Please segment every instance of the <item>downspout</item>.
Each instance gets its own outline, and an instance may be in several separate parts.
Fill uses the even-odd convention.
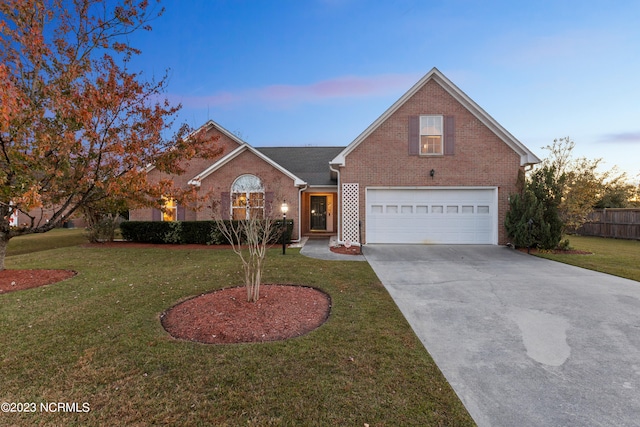
[[[295,241],[296,243],[300,242],[302,238],[301,231],[301,224],[302,210],[301,197],[301,193],[308,188],[308,184],[304,184],[304,187],[301,186],[299,189],[298,198],[298,222],[297,220],[298,236],[299,236],[297,241]]]
[[[337,214],[338,212],[337,225],[337,243],[342,244],[341,237],[341,212],[342,214],[341,205],[341,198],[342,194],[340,186],[340,173],[339,168],[335,170],[329,162],[329,167],[331,171],[335,172],[337,176],[337,185],[338,195],[337,199],[338,207]]]

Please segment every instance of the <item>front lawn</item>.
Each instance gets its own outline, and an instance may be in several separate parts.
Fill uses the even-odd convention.
[[[87,248],[77,246],[7,257],[7,268],[52,268],[77,270],[77,277],[50,286],[0,295],[0,402],[36,402],[36,413],[0,413],[0,425],[205,425],[228,426],[248,425],[329,426],[389,426],[474,425],[468,414],[367,263],[322,261],[307,258],[290,249],[284,257],[277,248],[270,251],[264,279],[268,283],[294,283],[318,287],[331,295],[333,308],[328,322],[309,335],[281,342],[235,345],[208,345],[174,340],[160,327],[159,314],[179,301],[206,291],[240,284],[240,267],[235,255],[227,250]],[[41,412],[39,404],[55,402],[68,403],[79,412]]]
[[[616,239],[596,237],[574,236],[568,236],[571,245],[574,249],[591,252],[591,255],[556,254],[546,253],[537,253],[538,256],[581,267],[627,278],[638,281],[640,281],[640,241]]]
[[[67,229],[57,228],[45,233],[30,234],[14,238],[10,240],[7,249],[7,256],[31,253],[53,249],[79,245],[87,242],[86,233],[84,229]]]

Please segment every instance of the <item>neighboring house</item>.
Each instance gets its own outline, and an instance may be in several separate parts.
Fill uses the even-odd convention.
[[[48,223],[59,207],[51,207],[50,205],[45,207],[40,207],[32,209],[26,214],[23,212],[15,212],[9,219],[10,227],[30,227],[31,223],[31,217],[34,217],[34,226],[37,227]],[[82,228],[87,226],[86,221],[82,216],[77,213],[75,213],[68,219],[62,221],[61,226],[66,227],[74,227]]]
[[[19,223],[19,214],[16,210],[9,218],[9,226],[12,227],[18,227]]]
[[[216,141],[223,149],[222,156],[212,161],[197,159],[190,162],[186,174],[172,179],[180,186],[195,186],[201,194],[212,194],[224,218],[246,218],[272,208],[276,216],[280,215],[280,206],[285,200],[289,207],[288,217],[295,220],[293,239],[316,234],[337,235],[340,242],[365,243],[503,244],[508,241],[504,224],[509,195],[517,192],[519,171],[540,161],[535,155],[500,125],[438,70],[433,68],[347,147],[252,147],[211,120],[199,129],[221,137]],[[213,217],[210,207],[196,211],[172,204],[168,214],[156,209],[141,209],[130,212],[131,220],[208,220]],[[148,179],[166,177],[151,168]]]

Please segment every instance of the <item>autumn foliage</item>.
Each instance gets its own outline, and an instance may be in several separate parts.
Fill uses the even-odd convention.
[[[153,183],[146,181],[145,166],[152,164],[161,171],[179,175],[181,161],[194,156],[209,157],[218,154],[215,145],[193,134],[187,126],[183,126],[169,138],[179,106],[171,105],[164,96],[166,79],[148,81],[140,74],[128,69],[132,56],[142,53],[127,43],[126,36],[136,31],[150,30],[148,23],[163,13],[157,4],[149,5],[147,1],[123,0],[119,2],[91,0],[3,0],[0,5],[0,270],[4,269],[4,257],[7,241],[16,235],[49,231],[83,207],[108,197],[125,198],[135,205],[154,203],[167,195],[180,201],[195,197],[189,191],[174,189],[170,180]],[[41,206],[55,209],[46,222],[34,215],[18,227],[9,227],[9,218],[16,210],[26,214]]]

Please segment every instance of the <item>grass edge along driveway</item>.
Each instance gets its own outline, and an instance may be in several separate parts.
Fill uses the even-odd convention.
[[[591,255],[569,254],[537,253],[536,255],[544,258],[626,278],[640,282],[640,241],[634,240],[626,240],[597,237],[577,236],[567,236],[571,245],[574,249],[591,252]]]
[[[45,287],[0,295],[0,375],[3,379],[0,402],[77,402],[78,411],[49,413],[38,410],[31,413],[0,413],[0,425],[135,425],[168,424],[233,426],[240,425],[377,426],[474,425],[472,419],[367,263],[310,260],[292,249],[283,257],[276,248],[269,252],[264,283],[292,283],[319,287],[331,295],[333,307],[328,323],[308,335],[282,342],[234,345],[208,345],[172,340],[159,324],[159,314],[180,300],[206,291],[240,284],[240,268],[235,255],[225,250],[197,250],[85,248],[75,246],[7,257],[7,268],[56,268],[77,270],[79,274],[72,279]],[[84,402],[89,404],[90,412],[82,412]]]

